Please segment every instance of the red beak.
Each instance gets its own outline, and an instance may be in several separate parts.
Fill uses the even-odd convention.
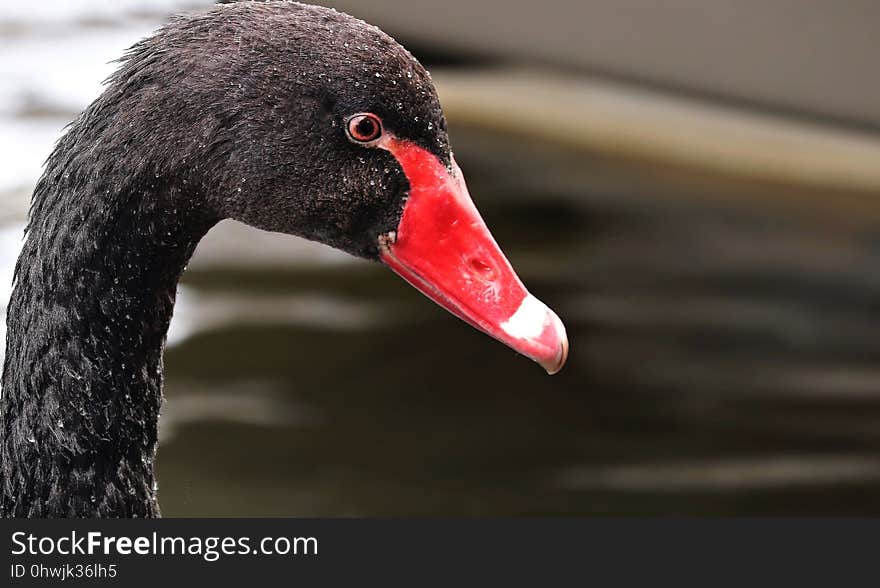
[[[435,155],[413,143],[386,135],[378,145],[394,154],[408,179],[410,190],[397,231],[379,238],[381,260],[436,303],[470,324],[537,362],[551,374],[558,372],[567,360],[568,342],[564,326],[556,314],[528,292],[495,241],[470,198],[463,176],[453,160],[451,170],[446,168]]]

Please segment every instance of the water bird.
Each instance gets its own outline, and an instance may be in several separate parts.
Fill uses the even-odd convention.
[[[180,276],[201,237],[220,220],[231,218],[258,228],[316,240],[360,257],[381,261],[445,309],[542,365],[550,374],[561,369],[569,345],[560,319],[525,289],[476,210],[450,146],[445,119],[429,74],[409,52],[379,29],[335,10],[283,1],[221,4],[201,13],[177,17],[127,52],[99,98],[80,114],[57,143],[34,190],[25,239],[17,264],[7,320],[7,348],[3,372],[0,513],[8,517],[152,517],[160,515],[154,471],[163,376],[162,353]]]

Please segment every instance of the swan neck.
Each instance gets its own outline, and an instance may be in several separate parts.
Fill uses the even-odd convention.
[[[110,175],[99,176],[88,162],[53,156],[35,191],[26,239],[16,269],[16,280],[7,315],[7,347],[2,384],[2,514],[18,516],[108,516],[141,517],[158,515],[154,467],[162,383],[162,351],[174,304],[177,283],[198,241],[215,221],[198,213],[194,197],[174,182],[117,169]]]

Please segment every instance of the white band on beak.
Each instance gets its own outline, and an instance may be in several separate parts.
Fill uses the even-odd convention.
[[[516,312],[506,321],[499,326],[510,336],[523,339],[533,339],[541,335],[551,313],[550,309],[543,303],[529,293],[522,301]]]

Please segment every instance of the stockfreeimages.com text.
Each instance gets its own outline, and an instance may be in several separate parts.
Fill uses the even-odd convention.
[[[108,555],[199,556],[210,562],[217,561],[221,556],[248,555],[272,556],[277,555],[318,555],[318,540],[313,537],[265,537],[257,540],[249,537],[193,537],[161,536],[155,532],[148,536],[106,536],[96,531],[83,534],[75,531],[61,537],[41,537],[19,531],[12,534],[12,555]]]

